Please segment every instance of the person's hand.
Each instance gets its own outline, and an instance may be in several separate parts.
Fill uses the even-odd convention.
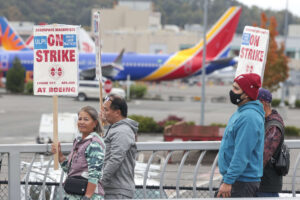
[[[222,183],[219,189],[219,191],[217,195],[218,199],[220,197],[226,198],[231,197],[231,195],[232,185],[224,183]]]
[[[104,126],[108,124],[108,122],[107,122],[105,117],[104,114],[104,109],[101,109],[101,112],[99,112],[99,116],[98,116],[102,123],[102,126]]]
[[[56,145],[53,143],[52,143],[51,147],[51,151],[54,155],[55,154],[58,152],[60,155],[61,151],[61,146],[59,141],[57,147],[58,145],[58,149],[56,149]]]
[[[53,154],[58,153],[59,162],[61,163],[62,162],[66,159],[62,152],[61,151],[61,146],[59,141],[58,144],[58,149],[56,149],[56,146],[53,142],[51,146],[51,151]]]

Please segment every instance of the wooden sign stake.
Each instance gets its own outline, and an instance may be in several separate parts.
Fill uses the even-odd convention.
[[[59,166],[58,165],[59,161],[58,160],[58,97],[59,96],[55,95],[53,97],[53,142],[56,147],[57,151],[54,155],[54,170],[58,170]]]

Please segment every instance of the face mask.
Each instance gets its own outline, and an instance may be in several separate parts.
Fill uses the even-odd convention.
[[[241,97],[243,93],[239,94],[234,93],[231,89],[230,92],[230,94],[229,92],[231,103],[232,103],[236,105],[237,105],[242,101]]]

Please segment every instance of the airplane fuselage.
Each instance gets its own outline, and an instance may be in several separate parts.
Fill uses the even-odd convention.
[[[192,75],[198,75],[201,71],[202,61],[202,57],[195,57],[188,62],[184,63],[180,68],[175,69],[175,67],[167,62],[171,57],[175,60],[178,59],[178,63],[188,59],[181,56],[176,57],[172,56],[175,54],[147,54],[125,53],[122,59],[122,65],[124,69],[119,71],[119,72],[116,76],[111,79],[116,80],[126,80],[129,74],[131,80],[143,80],[147,77],[155,72],[164,65],[164,71],[161,72],[161,76],[157,75],[157,76],[148,78],[147,80],[168,80],[182,78]],[[22,65],[25,67],[26,71],[33,71],[33,51],[0,51],[0,70],[5,71],[12,67],[14,59],[17,57],[20,59]],[[79,53],[79,70],[82,71],[95,68],[95,54],[89,53]],[[103,53],[101,57],[102,59],[102,66],[113,62],[119,54],[113,53]],[[206,66],[207,73],[211,73],[215,68],[214,64],[210,62],[210,64]],[[229,63],[217,64],[218,68],[223,68],[223,66],[227,66],[235,63]],[[229,50],[223,53],[225,57]]]
[[[126,80],[128,73],[131,80],[139,80],[156,70],[167,60],[170,55],[153,55],[145,54],[125,53],[122,60],[122,66],[125,68],[119,72],[116,76],[112,78],[115,80]],[[21,63],[26,70],[27,71],[33,71],[33,61],[34,63],[33,51],[0,51],[0,68],[2,71],[6,71],[13,66],[13,62],[16,57],[20,59]],[[79,53],[79,70],[86,70],[95,68],[95,54],[91,53]],[[103,65],[111,63],[115,60],[118,54],[114,53],[105,53],[101,55]]]

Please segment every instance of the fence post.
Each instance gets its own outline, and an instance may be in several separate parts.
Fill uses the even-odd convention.
[[[8,181],[9,199],[12,200],[20,200],[21,198],[20,178],[20,152],[16,151],[10,151],[8,161],[9,159],[8,168]]]

